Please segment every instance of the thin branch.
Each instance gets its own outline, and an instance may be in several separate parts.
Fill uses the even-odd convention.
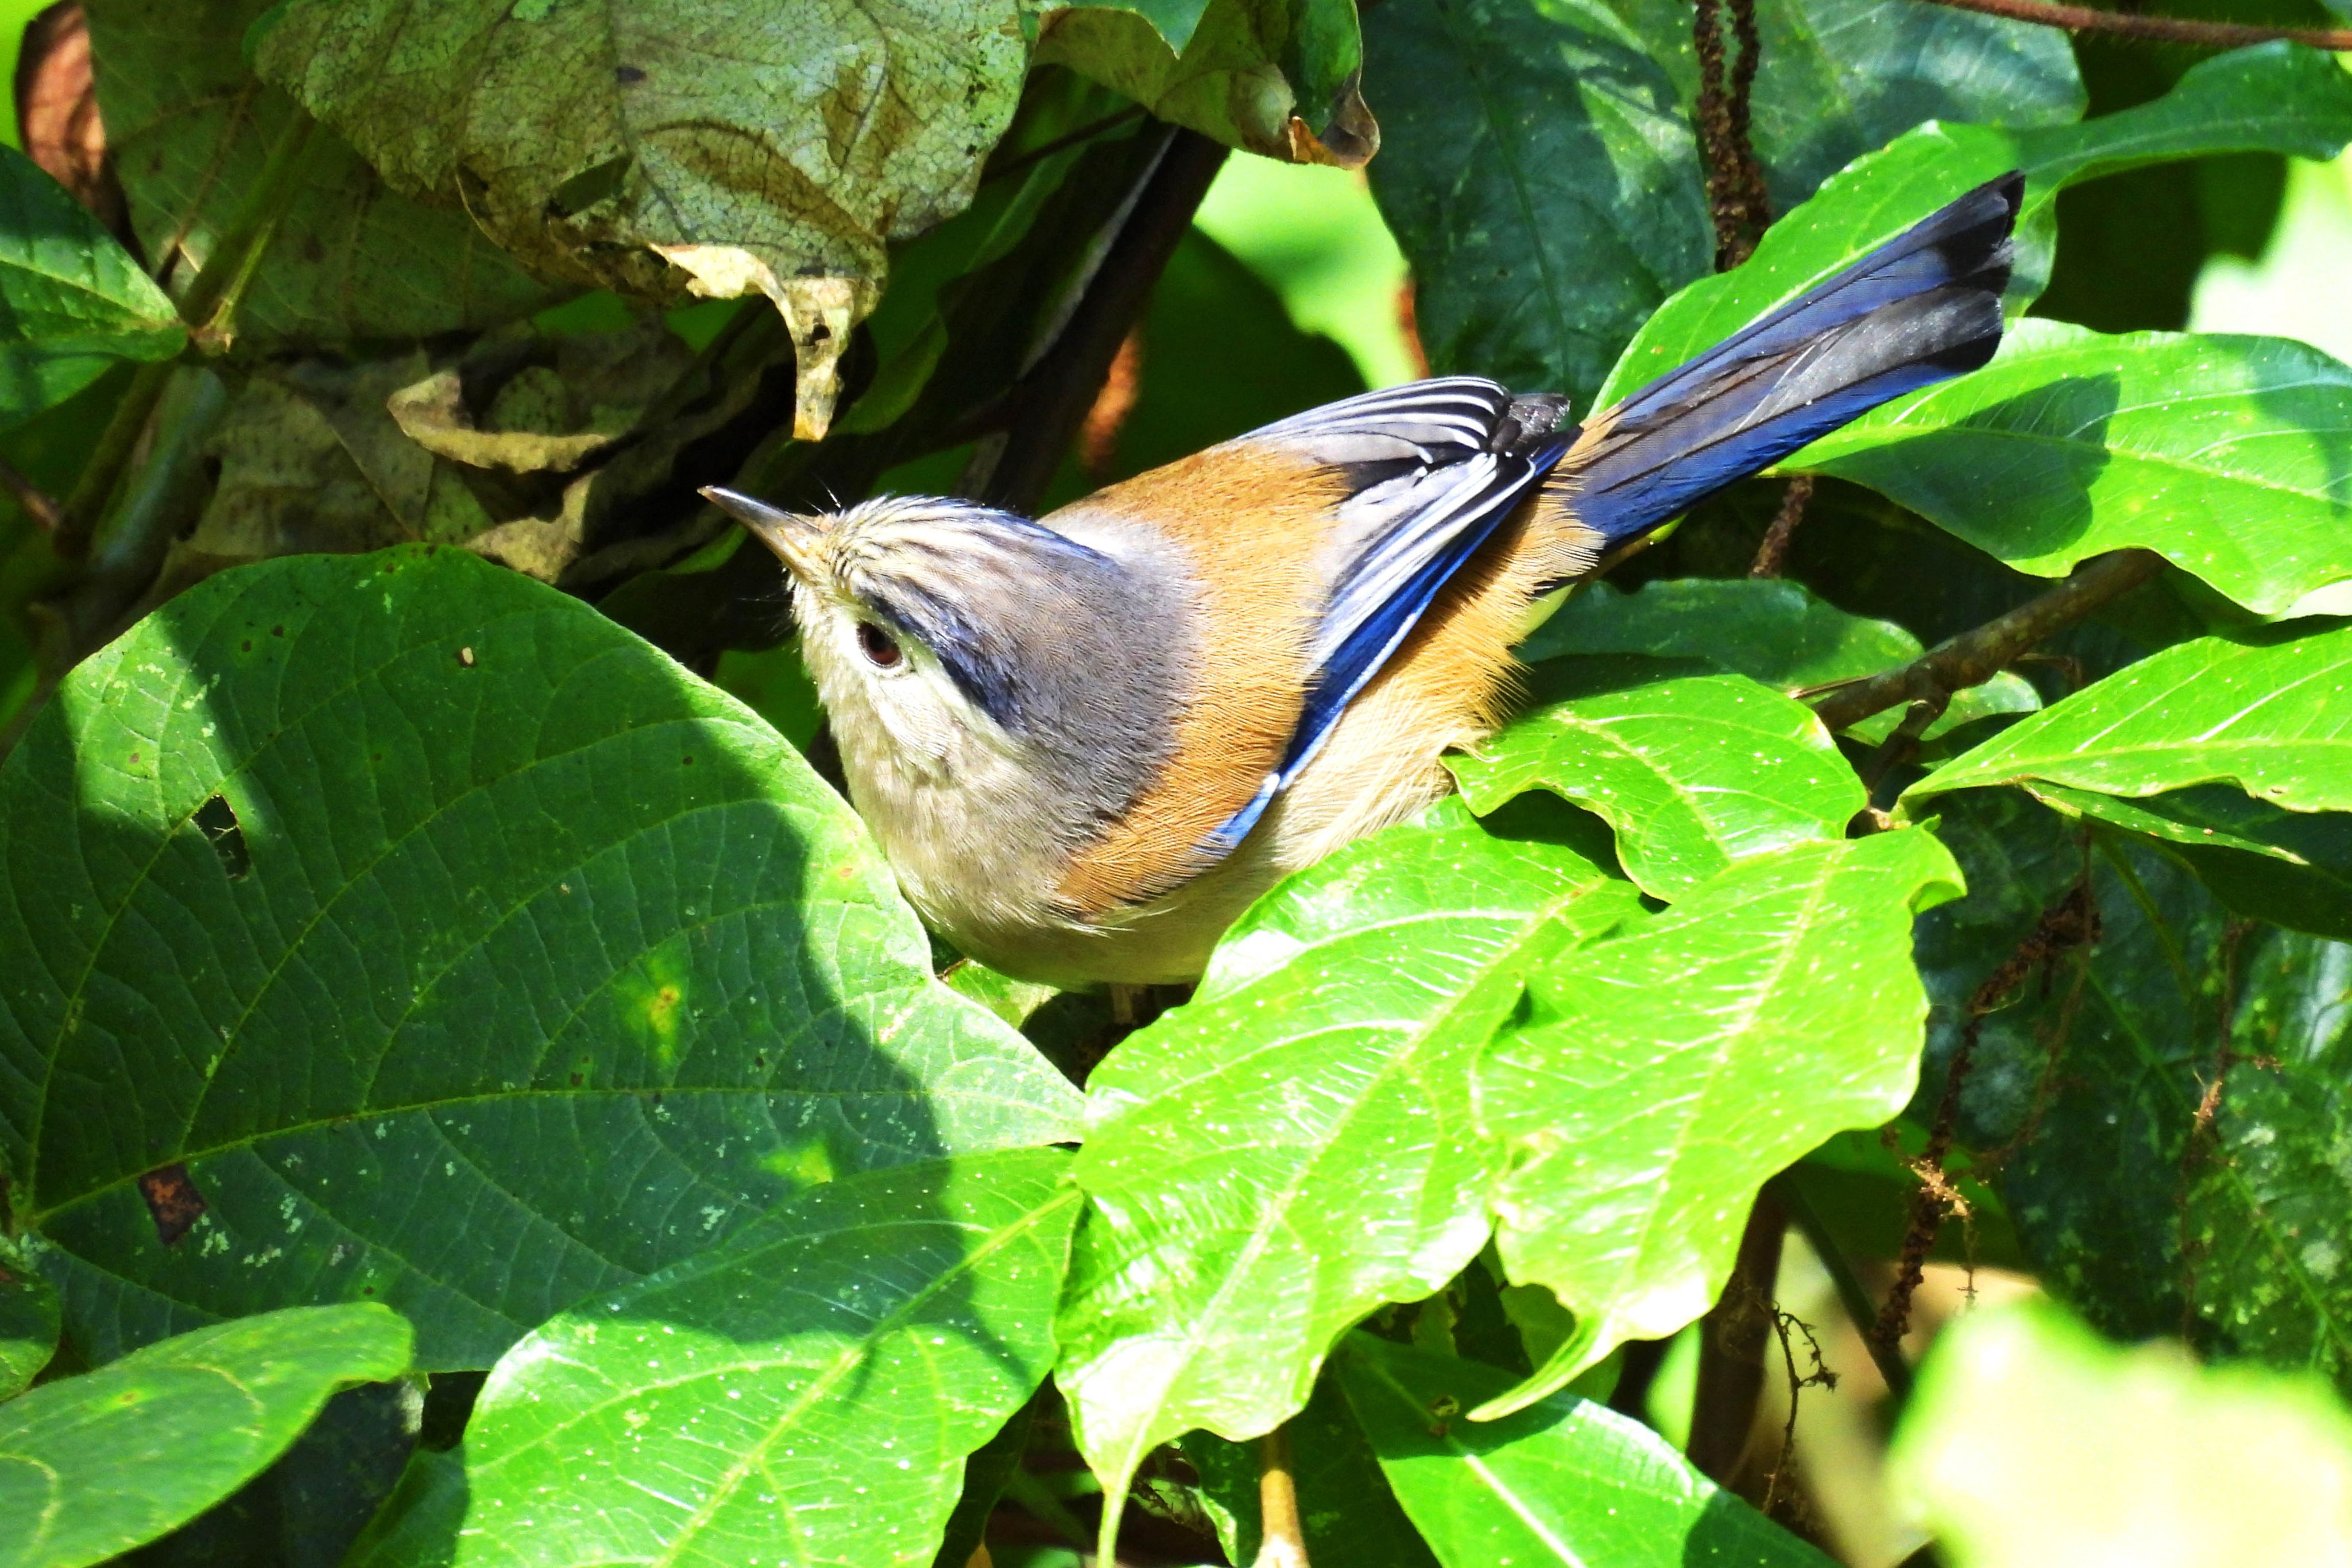
[[[2043,641],[2156,577],[2164,567],[2163,558],[2147,549],[2128,549],[2103,555],[2078,566],[2070,576],[2039,597],[1945,643],[1912,663],[1880,674],[1835,687],[1812,702],[1814,711],[1832,732],[1845,729],[1881,711],[1937,695],[1948,695],[1987,681]]]
[[[1142,105],[1132,105],[1050,141],[989,171],[983,176],[982,183],[990,183],[1024,171],[1061,152],[1087,141],[1144,118],[1148,112]]]
[[[1765,1375],[1763,1354],[1772,1330],[1773,1295],[1788,1216],[1769,1189],[1759,1195],[1743,1232],[1733,1272],[1720,1300],[1701,1321],[1700,1355],[1687,1450],[1692,1464],[1721,1485],[1734,1486],[1752,1435]]]
[[[1908,1400],[1914,1375],[1898,1352],[1889,1355],[1870,1337],[1877,1309],[1824,1222],[1792,1176],[1784,1172],[1767,1186],[1783,1207],[1831,1278],[1842,1306],[1864,1342],[1884,1383],[1897,1404]]]
[[[2228,47],[2284,39],[2327,51],[2352,51],[2352,29],[2312,29],[2200,20],[2137,13],[2112,12],[2042,0],[1925,0],[1931,4],[2077,32],[2088,32],[2147,41]]]
[[[1286,1424],[1260,1438],[1260,1546],[1252,1568],[1309,1568],[1287,1427]]]
[[[58,504],[14,466],[0,459],[0,489],[5,489],[24,513],[45,531],[53,532],[59,524],[60,513]]]
[[[1767,579],[1779,577],[1784,569],[1787,553],[1794,533],[1814,493],[1816,479],[1812,475],[1799,475],[1788,482],[1780,502],[1748,571],[1751,578]]]

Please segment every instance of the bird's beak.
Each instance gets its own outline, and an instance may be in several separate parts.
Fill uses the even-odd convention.
[[[760,540],[775,554],[796,578],[814,582],[823,576],[823,569],[818,546],[824,527],[822,519],[784,511],[743,495],[718,486],[708,486],[699,492],[705,498],[743,524]]]

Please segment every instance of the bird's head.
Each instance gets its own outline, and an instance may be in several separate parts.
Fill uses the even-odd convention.
[[[968,502],[929,497],[882,497],[830,515],[795,515],[723,489],[705,492],[777,554],[791,576],[803,653],[854,777],[887,767],[907,782],[940,782],[1004,763],[1056,776],[1066,792],[1098,794],[1088,775],[1134,775],[1175,697],[1165,578],[1028,519]]]

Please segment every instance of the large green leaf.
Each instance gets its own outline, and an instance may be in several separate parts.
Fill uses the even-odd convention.
[[[488,1564],[565,1568],[627,1562],[699,1565],[839,1563],[896,1568],[929,1563],[963,1478],[964,1462],[1032,1394],[1051,1365],[1053,1317],[1080,1195],[1063,1181],[1067,1155],[1035,1149],[917,1164],[821,1185],[752,1224],[724,1247],[619,1292],[583,1301],[521,1341],[491,1373],[454,1463],[413,1470],[384,1524],[352,1558],[356,1565]]]
[[[1864,789],[1820,722],[1807,707],[1741,674],[1656,674],[1660,666],[1635,661],[1569,659],[1538,665],[1532,680],[1536,706],[1473,754],[1447,758],[1472,806],[1482,812],[1529,789],[1545,788],[1601,815],[1616,831],[1624,870],[1644,891],[1663,898],[1680,897],[1738,861],[1805,841],[1838,840],[1865,802]]]
[[[119,359],[154,361],[171,358],[185,344],[185,330],[171,301],[105,228],[51,178],[14,147],[0,148],[0,421],[14,422],[52,406],[82,389]]]
[[[71,674],[0,771],[0,946],[11,953],[0,1026],[0,1148],[75,1332],[99,1358],[211,1318],[299,1302],[375,1298],[410,1314],[428,1368],[481,1366],[562,1305],[707,1249],[788,1194],[850,1170],[1067,1136],[1076,1097],[1059,1075],[1004,1025],[929,978],[927,939],[854,815],[764,724],[585,605],[462,552],[420,547],[357,558],[292,558],[224,573],[175,600]]]
[[[1919,637],[1892,622],[1850,614],[1790,579],[1683,579],[1656,580],[1628,594],[1598,581],[1572,595],[1520,649],[1521,657],[1535,663],[1566,654],[1633,654],[1704,660],[1793,696],[1901,666],[1924,652]],[[2041,705],[2033,687],[2006,670],[1957,695],[1928,736],[1991,714],[2031,711]],[[1878,741],[1901,722],[1903,715],[1893,710],[1855,726],[1854,734]]]
[[[1564,1395],[1552,1396],[1491,1423],[1461,1419],[1461,1413],[1503,1396],[1513,1380],[1491,1367],[1359,1333],[1350,1335],[1334,1359],[1349,1400],[1408,1513],[1445,1568],[1488,1568],[1495,1564],[1590,1568],[1828,1568],[1829,1559],[1708,1480],[1648,1426],[1601,1406]]]
[[[1087,1134],[1076,1174],[1093,1202],[1077,1235],[1057,1374],[1087,1460],[1115,1490],[1155,1445],[1200,1427],[1239,1440],[1269,1430],[1306,1403],[1322,1354],[1341,1332],[1383,1301],[1416,1298],[1441,1288],[1486,1242],[1485,1199],[1500,1166],[1470,1123],[1472,1058],[1512,1005],[1528,966],[1636,912],[1632,888],[1564,844],[1490,835],[1451,800],[1420,820],[1351,846],[1284,884],[1252,909],[1220,945],[1196,998],[1123,1042],[1090,1078]]]
[[[1354,0],[1114,0],[1095,4],[1024,0],[1024,9],[1036,13],[1036,63],[1064,64],[1144,105],[1160,118],[1197,130],[1228,145],[1286,161],[1360,167],[1379,146],[1379,131],[1359,92],[1362,49]]]
[[[1791,462],[1868,485],[2021,570],[2058,577],[2084,559],[2130,545],[2152,549],[2247,607],[2269,615],[2341,607],[2342,589],[2322,601],[2320,592],[2352,578],[2352,371],[2313,348],[2286,339],[2145,333],[2111,337],[2053,321],[2016,322],[1990,366],[1880,410],[1808,448]]]
[[[2072,121],[2082,115],[2086,100],[2072,47],[2056,29],[1903,0],[1760,0],[1754,7],[1761,45],[1750,103],[1752,141],[1776,211],[1796,205],[1845,164],[1927,120],[1982,121],[2015,127]],[[1611,0],[1611,5],[1671,74],[1685,113],[1696,114],[1699,78],[1691,6],[1677,0]]]
[[[2352,809],[2352,622],[2317,622],[2195,640],[2165,649],[2022,721],[1938,768],[1906,793],[1913,800],[1948,790],[2038,779],[2125,797],[2150,796],[2196,784],[2227,780],[2276,807],[2304,812]]]
[[[2043,1284],[2109,1333],[2124,1337],[2188,1333],[2203,1349],[2322,1370],[2352,1385],[2352,1221],[2341,1153],[2352,1130],[2352,1023],[2342,1009],[2350,952],[2338,945],[2233,921],[2179,864],[2134,839],[2091,825],[2088,846],[2057,817],[2013,791],[1973,791],[1946,800],[1938,825],[1968,872],[1970,897],[1932,912],[1919,925],[1918,960],[1938,998],[1930,1095],[1958,1040],[1961,1002],[2013,955],[2039,915],[2087,873],[2100,938],[2026,977],[2014,999],[1984,1019],[1960,1107],[1963,1141],[2002,1151],[1998,1179],[2021,1245]]]
[[[1952,1568],[2078,1568],[2085,1563],[2159,1563],[2191,1568],[2352,1563],[2352,1416],[2316,1385],[2244,1369],[2203,1369],[2162,1344],[2125,1351],[2105,1342],[2051,1303],[2031,1302],[1964,1316],[1935,1343],[1888,1458],[1897,1504],[1932,1528]]]
[[[203,1329],[152,1345],[99,1371],[46,1385],[0,1406],[0,1563],[8,1568],[72,1568],[111,1557],[189,1519],[251,1477],[296,1439],[340,1384],[395,1377],[409,1366],[410,1329],[397,1315],[377,1305],[356,1304],[280,1312]]]
[[[407,0],[287,0],[268,16],[254,50],[257,68],[352,141],[399,192],[455,202],[534,271],[658,298],[686,287],[719,298],[763,293],[785,317],[800,355],[799,434],[811,440],[824,434],[837,389],[834,371],[853,325],[873,307],[887,269],[886,242],[912,236],[960,211],[971,198],[982,159],[1011,121],[1027,57],[1014,0],[934,0],[921,7],[778,6],[745,0],[518,7],[500,0],[446,5]]]
[[[1512,1280],[1546,1284],[1577,1317],[1575,1332],[1522,1388],[1486,1407],[1505,1414],[1559,1387],[1627,1338],[1663,1338],[1706,1311],[1723,1287],[1752,1197],[1766,1179],[1837,1131],[1884,1123],[1905,1104],[1916,1078],[1927,1001],[1910,958],[1913,912],[1959,894],[1958,870],[1934,836],[1915,829],[1828,843],[1802,843],[1741,862],[1660,915],[1560,957],[1528,978],[1532,1009],[1499,1034],[1477,1065],[1479,1123],[1506,1145],[1511,1164],[1496,1197],[1498,1249]]]
[[[1389,149],[1369,169],[1374,193],[1414,271],[1417,331],[1435,369],[1486,374],[1515,387],[1566,391],[1581,409],[1633,330],[1676,287],[1706,270],[1713,246],[1695,141],[1667,75],[1601,0],[1386,0],[1365,16],[1368,75],[1387,120]]]
[[[61,1322],[59,1303],[54,1287],[5,1239],[0,1237],[0,1400],[5,1400],[28,1385],[50,1360],[58,1345]]]
[[[2331,157],[2352,139],[2352,82],[2325,54],[2281,42],[2239,50],[2192,68],[2171,92],[2155,102],[2073,125],[2011,130],[1975,124],[1929,124],[1909,132],[1826,181],[1813,196],[1772,227],[1746,265],[1692,284],[1651,317],[1611,371],[1598,401],[1605,406],[1702,352],[1771,308],[1828,277],[1974,185],[2016,168],[2027,174],[2021,266],[2012,301],[2030,298],[2046,274],[2049,211],[2058,190],[2074,183],[2136,167],[2210,152],[2272,150],[2316,158]],[[1811,465],[1802,454],[1790,465]]]
[[[239,341],[264,347],[479,329],[528,314],[562,296],[522,273],[458,207],[433,208],[393,193],[347,142],[327,131],[314,132],[299,173],[299,191],[246,292],[237,318]],[[174,287],[210,256],[247,200],[270,150],[297,110],[289,97],[255,80],[240,52],[240,39],[273,0],[89,0],[87,9],[110,161],[123,182],[132,223],[151,261],[161,264],[178,253]]]

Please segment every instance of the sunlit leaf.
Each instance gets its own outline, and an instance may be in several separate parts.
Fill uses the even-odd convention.
[[[2231,1568],[2248,1563],[2336,1564],[2352,1560],[2352,1416],[2315,1384],[2241,1368],[2203,1368],[2162,1344],[2127,1351],[2104,1342],[2055,1306],[2035,1301],[1964,1316],[1936,1342],[1890,1453],[1891,1481],[1901,1505],[1933,1530],[1953,1568],[2073,1568],[2090,1563],[2160,1563],[2182,1568]]]
[[[1068,1155],[1039,1149],[919,1163],[821,1185],[747,1227],[726,1246],[625,1290],[583,1301],[526,1337],[492,1370],[455,1462],[414,1470],[383,1524],[352,1556],[355,1565],[491,1564],[553,1568],[641,1561],[727,1568],[750,1562],[908,1567],[930,1562],[963,1477],[964,1462],[1034,1391],[1051,1364],[1054,1312],[1080,1196],[1062,1180]]]
[[[1828,1568],[1829,1559],[1706,1479],[1666,1441],[1640,1421],[1570,1395],[1553,1395],[1493,1422],[1469,1421],[1464,1413],[1506,1395],[1513,1380],[1493,1367],[1356,1333],[1333,1357],[1340,1382],[1406,1511],[1445,1568],[1554,1564],[1566,1568]]]
[[[1664,1337],[1705,1312],[1723,1287],[1753,1195],[1767,1178],[1835,1132],[1885,1122],[1908,1100],[1916,1077],[1927,1001],[1910,958],[1913,912],[1959,893],[1958,868],[1933,835],[1912,830],[1827,843],[1802,843],[1741,862],[1663,913],[1560,957],[1528,977],[1532,1010],[1503,1030],[1478,1063],[1479,1123],[1507,1145],[1510,1164],[1496,1197],[1498,1249],[1512,1280],[1546,1284],[1577,1318],[1575,1333],[1521,1389],[1485,1407],[1504,1414],[1558,1388],[1625,1339]]]
[[[927,940],[850,810],[755,716],[579,601],[457,551],[409,549],[371,557],[298,557],[225,573],[173,601],[70,675],[0,770],[0,838],[11,895],[0,907],[0,948],[25,956],[0,977],[0,1126],[16,1207],[79,1340],[101,1358],[212,1318],[302,1302],[377,1299],[414,1319],[425,1367],[481,1366],[563,1304],[708,1249],[789,1194],[858,1169],[1067,1136],[1075,1092],[1010,1029],[930,979]]]
[[[356,1304],[276,1312],[204,1329],[154,1344],[100,1370],[48,1384],[0,1406],[0,1563],[9,1568],[69,1568],[97,1563],[163,1533],[234,1490],[294,1441],[339,1385],[395,1377],[409,1366],[410,1329],[397,1315],[379,1306]]]
[[[1615,830],[1624,870],[1644,891],[1664,898],[1680,897],[1738,860],[1803,841],[1839,839],[1865,801],[1862,786],[1822,725],[1806,706],[1738,674],[1664,674],[1639,661],[1564,659],[1538,666],[1530,711],[1472,754],[1447,758],[1473,808],[1485,811],[1529,789],[1547,789],[1601,816]]]
[[[1152,1446],[1199,1427],[1238,1440],[1267,1431],[1305,1404],[1323,1354],[1343,1330],[1383,1301],[1421,1297],[1444,1285],[1484,1245],[1497,1155],[1470,1124],[1472,1058],[1515,1001],[1525,968],[1636,912],[1631,887],[1564,844],[1489,835],[1454,801],[1420,821],[1359,842],[1288,882],[1252,909],[1221,944],[1195,998],[1123,1042],[1090,1078],[1087,1133],[1076,1174],[1092,1201],[1074,1251],[1057,1373],[1085,1454],[1107,1484],[1121,1486]]]

